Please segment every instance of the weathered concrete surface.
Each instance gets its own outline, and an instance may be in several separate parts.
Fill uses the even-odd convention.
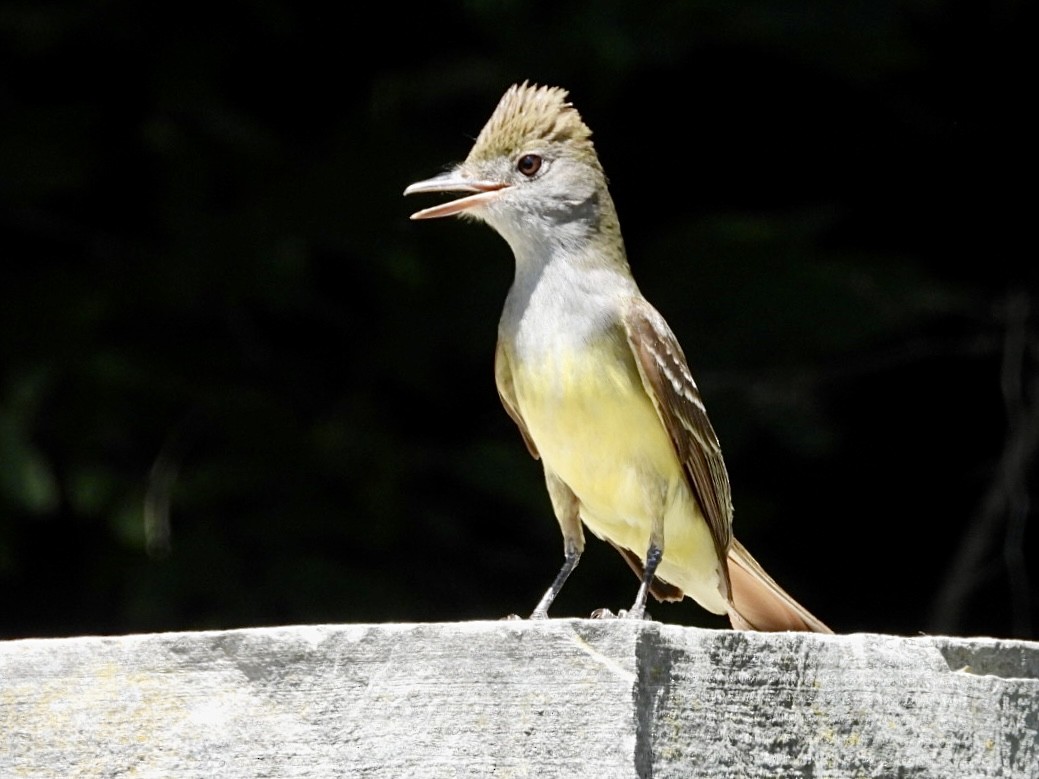
[[[13,777],[736,777],[1039,777],[1039,643],[990,640],[736,633],[621,621],[561,621],[402,625],[319,626],[0,643],[0,778]]]

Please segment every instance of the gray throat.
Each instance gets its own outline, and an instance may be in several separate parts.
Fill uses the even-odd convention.
[[[639,292],[620,250],[618,263],[616,252],[605,251],[590,241],[580,248],[555,245],[547,256],[526,254],[523,250],[530,247],[513,247],[516,255],[516,276],[507,296],[499,327],[499,337],[515,358],[521,361],[538,359],[557,349],[577,349],[618,328],[629,300]]]

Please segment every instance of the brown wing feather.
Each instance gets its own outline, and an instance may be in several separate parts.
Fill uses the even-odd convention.
[[[535,459],[539,459],[539,453],[528,431],[522,418],[516,408],[515,392],[511,369],[507,355],[500,340],[496,346],[495,361],[495,379],[500,399],[507,413],[517,426],[530,453]]]
[[[690,487],[701,508],[715,544],[719,560],[725,561],[732,541],[732,508],[729,482],[717,436],[708,418],[682,349],[663,317],[643,298],[635,297],[625,313],[624,324],[628,340],[644,385],[654,404],[688,476]],[[729,598],[728,566],[724,564],[720,567],[725,573],[725,597]]]
[[[670,436],[711,532],[725,575],[726,596],[730,602],[729,615],[734,627],[741,629],[768,630],[804,630],[829,633],[830,629],[798,603],[775,582],[732,535],[732,507],[729,483],[718,440],[712,427],[680,346],[664,320],[645,300],[635,299],[630,306],[624,321],[628,338],[645,386]]]

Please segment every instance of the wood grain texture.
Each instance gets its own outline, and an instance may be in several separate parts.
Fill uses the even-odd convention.
[[[404,625],[306,626],[211,632],[0,642],[0,777],[90,777],[332,777],[658,777],[700,776],[1034,777],[1039,758],[1039,643],[985,639],[905,638],[865,634],[842,636],[715,631],[623,621],[554,620]]]

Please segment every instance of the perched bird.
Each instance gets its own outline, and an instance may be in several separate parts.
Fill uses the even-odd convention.
[[[549,495],[564,538],[564,565],[531,616],[542,619],[580,558],[585,545],[582,524],[617,548],[642,580],[629,618],[643,618],[648,592],[660,600],[679,600],[687,594],[712,613],[727,614],[736,629],[831,631],[780,588],[733,536],[729,480],[718,441],[680,345],[662,316],[643,298],[630,272],[616,212],[589,130],[563,89],[523,84],[508,88],[465,161],[446,173],[408,186],[404,193],[461,192],[465,196],[415,213],[412,220],[461,215],[484,220],[506,240],[515,255],[515,275],[500,322],[495,364],[496,381],[501,400],[534,457],[542,460]]]

